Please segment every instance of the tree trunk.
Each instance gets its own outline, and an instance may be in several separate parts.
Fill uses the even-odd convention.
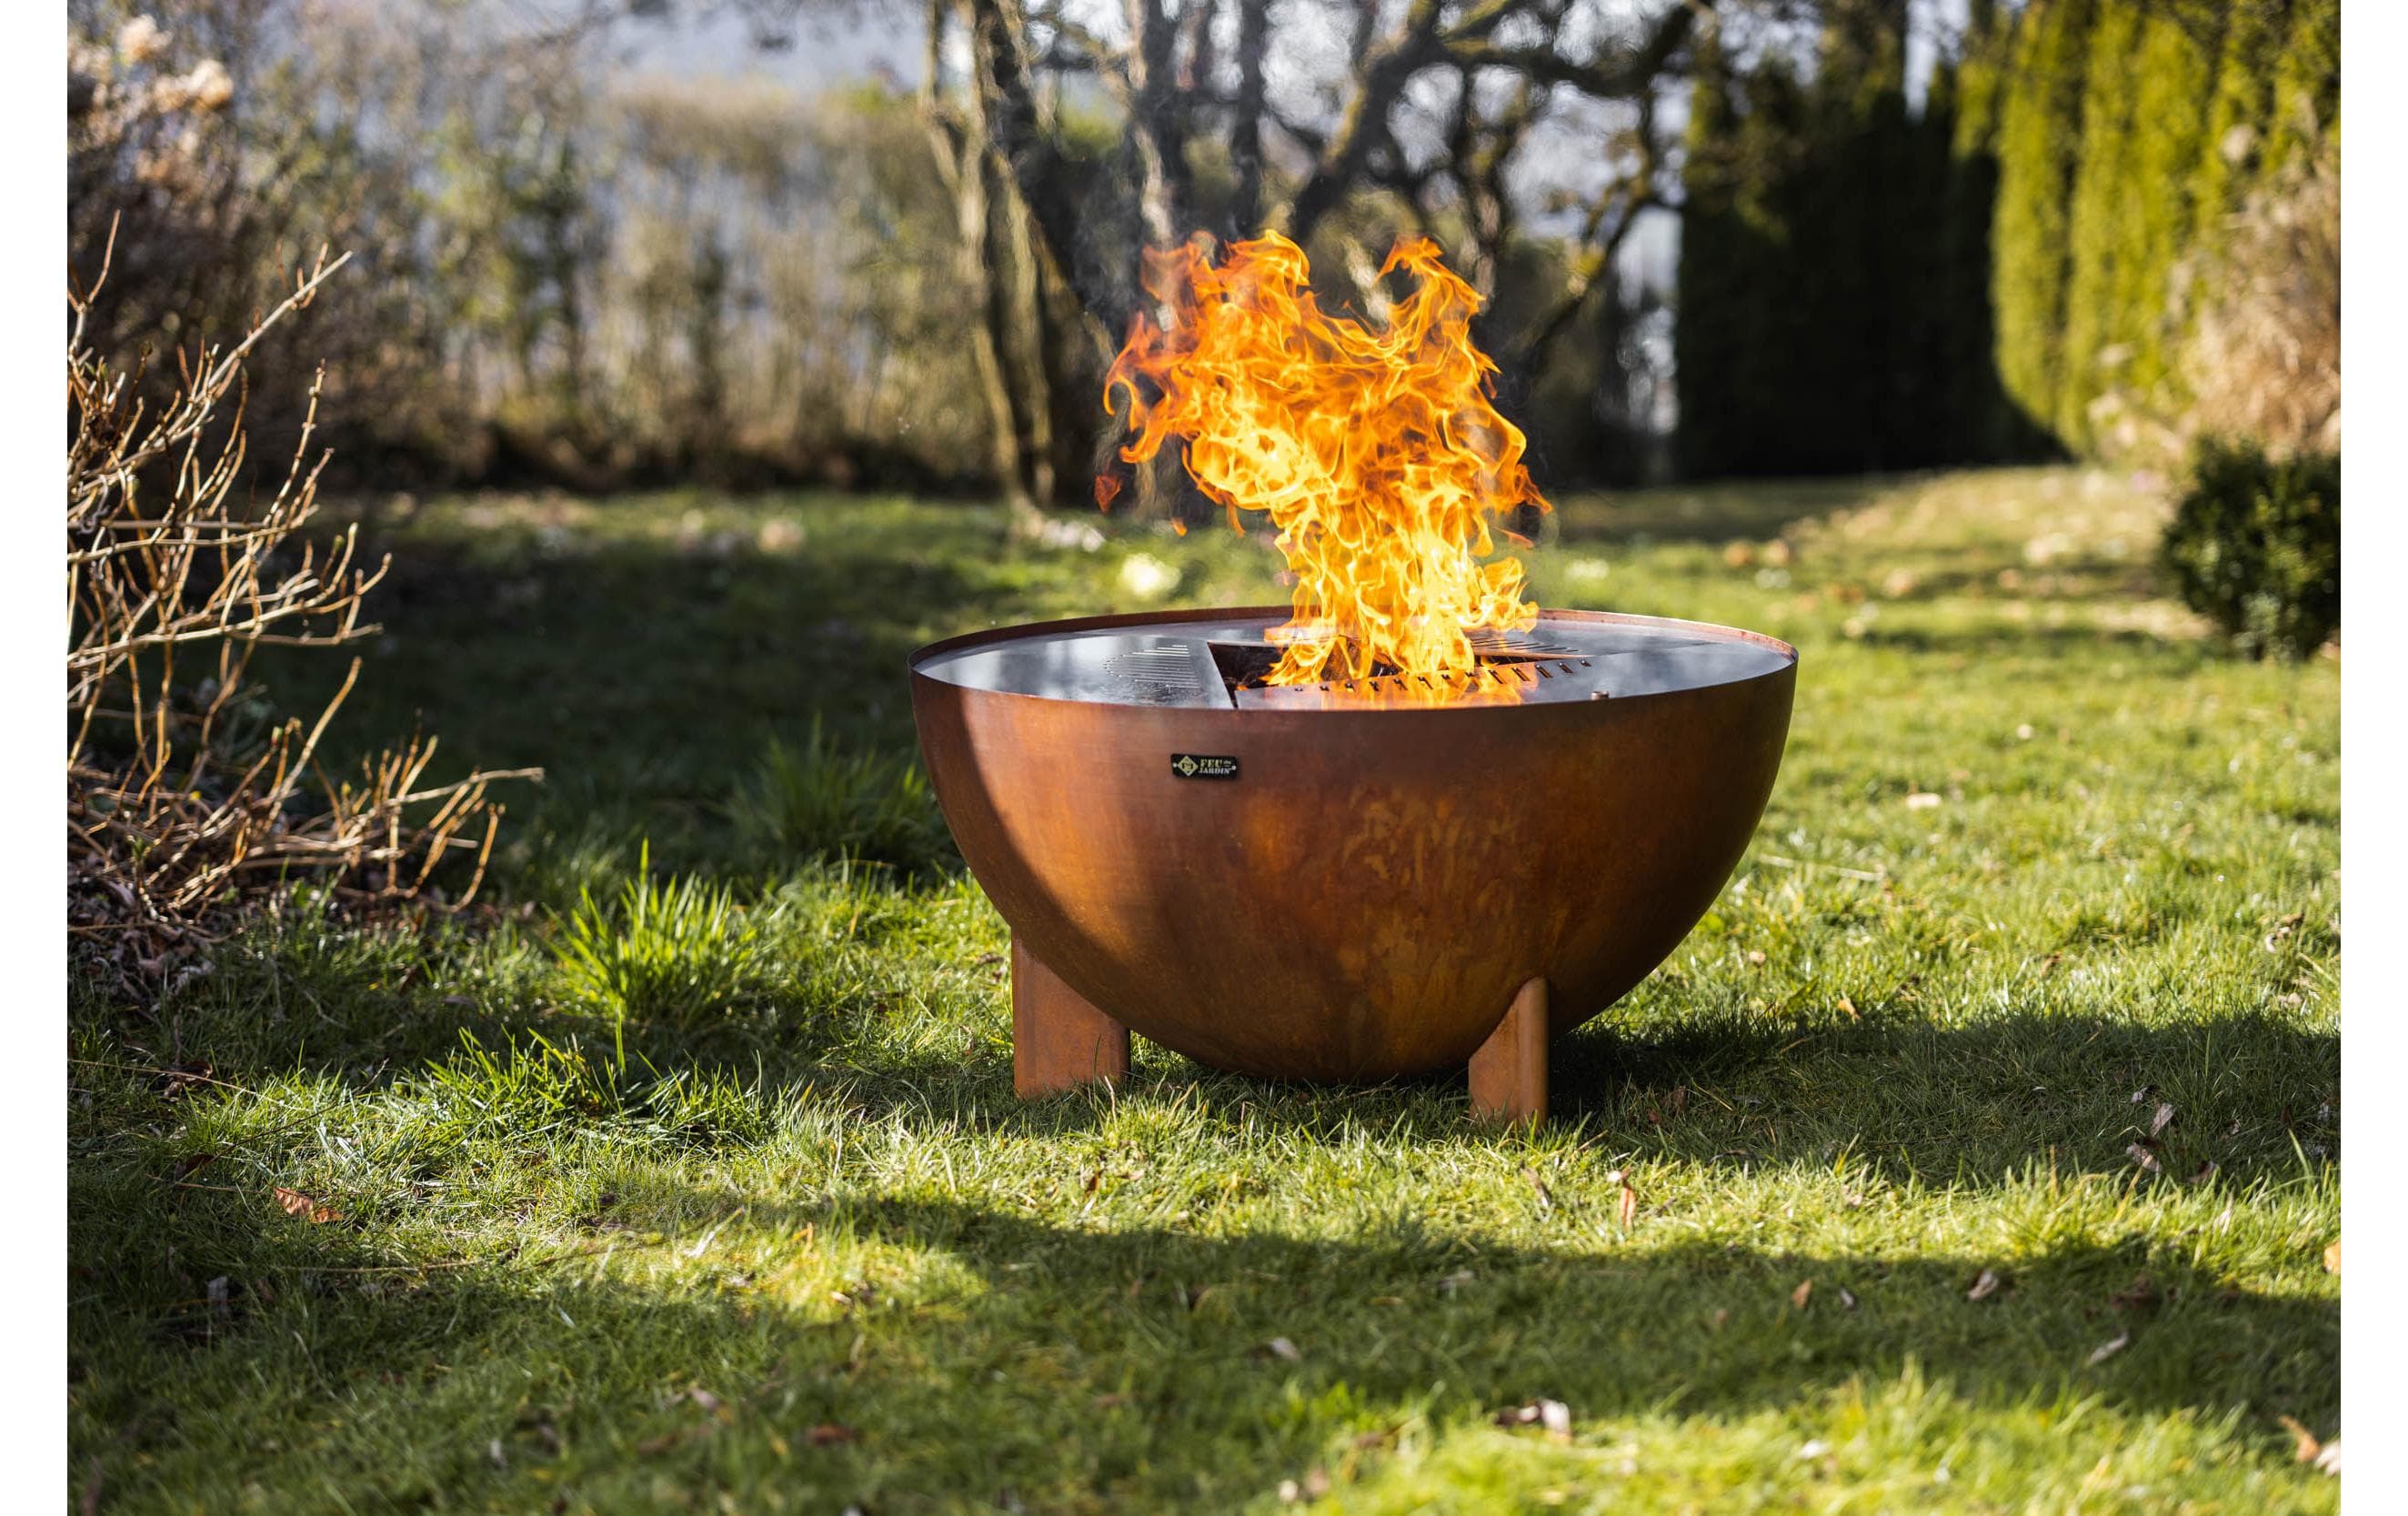
[[[1136,44],[1127,62],[1128,134],[1139,169],[1139,210],[1143,242],[1158,248],[1173,247],[1186,237],[1189,177],[1185,157],[1185,127],[1176,107],[1173,68],[1174,30],[1159,0],[1126,0],[1127,21]]]
[[[979,316],[968,335],[981,398],[988,416],[992,464],[998,486],[1015,505],[1031,503],[1022,445],[1023,428],[1014,405],[1007,363],[1010,304],[1010,289],[990,259],[989,180],[974,128],[946,118],[939,106],[927,117],[931,145],[953,199],[955,213],[955,269],[965,288],[977,292]]]
[[[1229,149],[1235,178],[1227,232],[1233,237],[1252,237],[1262,229],[1263,205],[1262,117],[1266,99],[1265,61],[1269,40],[1268,0],[1238,0],[1238,31],[1235,58],[1239,78]]]
[[[1026,209],[1013,193],[1000,164],[990,155],[982,154],[981,164],[989,178],[989,267],[991,279],[1000,282],[1009,269],[1008,301],[999,355],[1004,361],[1022,491],[1035,503],[1053,504],[1059,496],[1049,381],[1041,332],[1045,324],[1039,268],[1030,240]]]

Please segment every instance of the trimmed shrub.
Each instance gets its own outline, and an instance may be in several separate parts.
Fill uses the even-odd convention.
[[[2162,551],[2186,605],[2208,618],[2251,657],[2305,658],[2338,630],[2340,620],[2340,468],[2337,455],[2312,452],[2274,459],[2254,444],[2206,438],[2195,447],[2187,489],[2167,531]]]

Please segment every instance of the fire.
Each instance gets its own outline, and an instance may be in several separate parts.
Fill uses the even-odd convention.
[[[1419,282],[1393,307],[1384,329],[1323,312],[1312,293],[1305,252],[1283,236],[1234,243],[1217,266],[1199,243],[1148,254],[1145,287],[1168,314],[1167,326],[1140,312],[1105,382],[1108,413],[1125,393],[1132,435],[1120,455],[1132,464],[1151,459],[1173,437],[1184,439],[1187,472],[1241,532],[1240,511],[1268,512],[1295,579],[1292,620],[1273,635],[1284,645],[1269,683],[1300,684],[1398,672],[1439,698],[1514,688],[1479,665],[1469,633],[1526,630],[1537,618],[1518,559],[1493,555],[1492,519],[1526,502],[1547,509],[1523,464],[1525,435],[1494,408],[1487,383],[1497,365],[1472,344],[1469,323],[1481,300],[1425,237],[1398,242],[1380,272],[1407,269]],[[1112,488],[1098,480],[1098,503],[1109,504]]]

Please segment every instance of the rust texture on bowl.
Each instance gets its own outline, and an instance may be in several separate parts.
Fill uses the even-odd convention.
[[[1553,665],[1514,699],[1435,704],[1337,692],[1232,692],[1214,672],[1209,645],[1261,640],[1285,611],[1255,608],[1094,618],[987,631],[930,645],[911,657],[913,708],[931,783],[963,855],[1023,947],[1079,996],[1141,1036],[1219,1068],[1271,1078],[1364,1081],[1467,1065],[1529,981],[1543,980],[1547,1034],[1557,1037],[1609,1007],[1661,962],[1703,915],[1739,861],[1765,808],[1785,744],[1797,669],[1794,649],[1756,633],[1656,619],[1553,610],[1503,654]]]

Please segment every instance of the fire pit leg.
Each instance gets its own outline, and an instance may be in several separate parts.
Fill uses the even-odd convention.
[[[1015,937],[1010,951],[1015,1094],[1027,1100],[1096,1081],[1115,1082],[1126,1075],[1130,1058],[1129,1030],[1079,995]]]
[[[1469,1087],[1474,1116],[1483,1121],[1544,1123],[1547,1111],[1549,1018],[1547,986],[1544,978],[1532,978],[1521,987],[1496,1030],[1474,1054],[1469,1065]]]

